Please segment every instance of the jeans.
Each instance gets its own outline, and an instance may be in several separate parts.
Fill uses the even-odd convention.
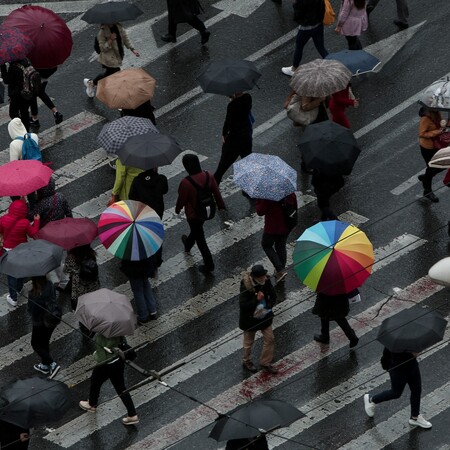
[[[426,168],[424,176],[422,183],[425,191],[430,192],[432,191],[432,180],[435,175],[444,170],[444,169],[433,168],[428,166],[429,161],[431,160],[434,155],[438,150],[436,149],[427,149],[421,146],[420,147],[421,153],[427,167]]]
[[[41,326],[33,326],[32,329],[31,341],[31,345],[34,351],[38,354],[41,359],[42,364],[48,366],[54,361],[50,353],[49,347],[50,341],[51,336],[55,328],[50,328],[43,325]]]
[[[286,243],[288,235],[280,235],[270,234],[263,232],[261,244],[264,251],[271,262],[275,268],[276,271],[279,272],[285,269],[287,260]]]
[[[195,29],[197,29],[200,33],[204,33],[206,30],[206,28],[203,22],[196,16],[194,16],[191,20],[187,22],[190,25]],[[169,14],[168,21],[168,34],[174,37],[176,37],[177,28],[177,24],[173,19],[173,18],[171,14]]]
[[[348,339],[351,340],[356,339],[356,334],[349,324],[346,318],[342,318],[338,319],[334,319],[334,320],[344,332]],[[321,334],[323,338],[329,340],[329,325],[330,319],[321,318]]]
[[[260,330],[263,336],[263,346],[262,351],[260,357],[260,365],[267,366],[271,364],[273,358],[274,350],[274,343],[275,343],[273,331],[271,326]],[[256,331],[248,330],[250,331],[244,331],[243,336],[243,362],[249,361],[253,344],[255,339]]]
[[[205,265],[207,269],[212,270],[214,269],[214,264],[211,253],[207,245],[203,227],[205,221],[197,219],[187,219],[190,229],[190,233],[185,243],[185,248],[188,252],[193,246],[196,243],[202,256]]]
[[[14,301],[17,301],[18,294],[22,289],[24,285],[24,279],[20,278],[15,278],[11,276],[7,275],[7,278],[9,293],[11,297]]]
[[[97,86],[98,81],[99,81],[104,78],[117,72],[120,71],[120,67],[110,67],[102,66],[105,68],[105,72],[96,76],[93,80],[94,87],[95,86]]]
[[[222,147],[221,157],[217,168],[214,174],[214,178],[219,186],[225,173],[239,157],[244,158],[252,153],[252,135],[246,135],[227,137]]]
[[[328,51],[326,49],[324,45],[324,28],[322,23],[316,27],[309,30],[305,30],[299,29],[296,38],[296,43],[292,66],[296,68],[299,66],[302,58],[304,48],[311,37],[316,48],[320,55],[324,58],[328,55]]]
[[[407,0],[396,0],[397,12],[397,14],[398,20],[404,23],[408,23],[409,13],[408,5],[407,4]],[[368,0],[366,7],[370,6],[371,8],[375,8],[379,2],[381,0]]]
[[[147,320],[150,314],[156,314],[156,301],[148,278],[130,278],[130,285],[133,292],[134,298],[136,304],[137,316],[138,320],[143,321]]]

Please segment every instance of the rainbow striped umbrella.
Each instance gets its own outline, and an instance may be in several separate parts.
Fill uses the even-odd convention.
[[[305,230],[303,234],[297,240],[293,255],[294,269],[297,275],[303,283],[314,291],[332,295],[347,293],[362,285],[366,279],[370,276],[374,259],[373,247],[365,233],[353,225],[338,221],[325,221],[317,224]]]
[[[98,223],[98,229],[99,239],[108,251],[118,258],[127,260],[136,261],[145,259],[156,253],[162,244],[164,236],[164,229],[163,224],[157,213],[150,207],[138,201],[127,200],[114,203],[103,212]]]

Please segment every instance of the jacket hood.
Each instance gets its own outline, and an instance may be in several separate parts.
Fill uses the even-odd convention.
[[[184,167],[188,173],[190,175],[194,175],[201,172],[202,171],[199,159],[197,155],[191,154],[187,154],[183,156],[182,162]]]
[[[37,192],[39,200],[40,199],[52,196],[55,194],[55,182],[53,178],[51,178],[47,186],[40,188]]]
[[[8,209],[8,211],[9,215],[17,219],[24,218],[28,217],[27,216],[28,209],[27,205],[24,200],[14,200],[10,205]]]
[[[247,290],[254,290],[255,286],[252,280],[252,278],[249,271],[246,271],[242,273],[242,279],[244,286]]]
[[[20,118],[14,118],[9,122],[8,127],[8,131],[11,139],[13,140],[18,137],[23,137],[27,132],[27,131]]]

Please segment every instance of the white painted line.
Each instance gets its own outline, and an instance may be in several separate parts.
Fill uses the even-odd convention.
[[[368,221],[369,219],[356,213],[352,211],[348,211],[339,215],[339,220],[345,222],[356,225],[359,225],[364,223]]]
[[[424,173],[424,169],[422,169],[422,170],[412,176],[408,179],[392,190],[390,192],[395,195],[400,195],[402,194],[412,187],[419,183],[418,176],[423,173]],[[417,158],[421,157],[419,153]]]

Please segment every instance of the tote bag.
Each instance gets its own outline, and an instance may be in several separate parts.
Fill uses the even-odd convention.
[[[325,12],[323,22],[324,25],[328,26],[333,24],[335,20],[335,13],[333,8],[330,2],[330,0],[324,0],[325,6]]]

